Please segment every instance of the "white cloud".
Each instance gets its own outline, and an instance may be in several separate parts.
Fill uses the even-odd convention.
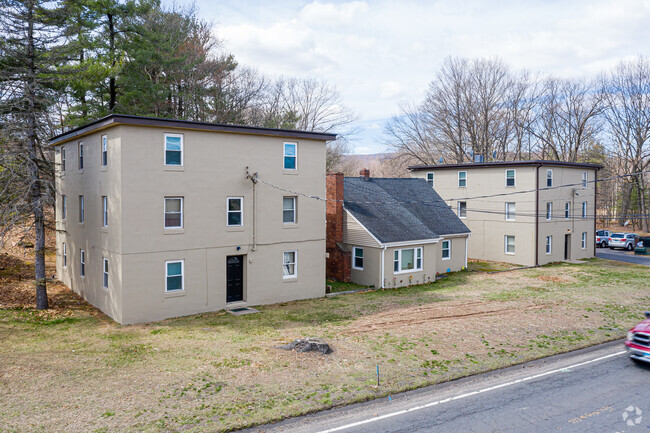
[[[401,84],[395,81],[387,81],[380,84],[380,97],[386,99],[390,98],[394,98],[402,94],[402,88]]]

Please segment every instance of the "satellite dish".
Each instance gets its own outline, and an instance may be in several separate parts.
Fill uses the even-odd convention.
[[[443,157],[440,157],[438,162],[441,164],[443,163]]]

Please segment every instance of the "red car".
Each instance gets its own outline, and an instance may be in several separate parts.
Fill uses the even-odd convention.
[[[627,333],[627,337],[625,343],[626,347],[631,359],[636,362],[640,361],[650,363],[650,312],[645,312],[646,320],[645,320],[638,324]]]

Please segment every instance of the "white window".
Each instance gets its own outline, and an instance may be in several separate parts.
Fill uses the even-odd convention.
[[[547,202],[546,205],[546,220],[551,220],[552,218],[552,210],[553,206],[551,205],[554,203],[550,202]]]
[[[183,197],[164,197],[164,228],[183,228]]]
[[[107,258],[103,258],[103,273],[102,271],[103,276],[102,280],[102,284],[104,288],[108,289],[109,285],[109,270],[108,272],[109,266],[109,262]]]
[[[551,254],[552,250],[552,236],[546,236],[546,254]]]
[[[433,189],[434,186],[434,173],[432,172],[428,172],[426,175],[426,179],[429,184]]]
[[[81,195],[79,197],[79,222],[82,223],[83,223],[85,218],[84,201],[84,197],[85,196]]]
[[[409,248],[405,249],[399,249],[394,251],[394,273],[404,273],[406,272],[422,270],[422,248]]]
[[[508,254],[515,254],[515,236],[510,235],[506,235],[505,238],[505,253]]]
[[[297,278],[297,251],[287,251],[283,252],[283,279],[293,278]]]
[[[78,168],[79,170],[83,170],[84,166],[84,159],[83,161],[84,155],[84,146],[83,142],[79,142],[78,145]]]
[[[353,257],[352,268],[355,269],[359,270],[363,270],[364,266],[364,252],[363,248],[355,247],[353,249]]]
[[[465,171],[459,171],[458,174],[458,187],[466,187],[467,183],[467,172]]]
[[[62,253],[63,267],[66,267],[67,265],[67,247],[65,242],[63,243],[62,244]]]
[[[516,179],[515,178],[516,174],[516,170],[514,169],[507,169],[505,172],[506,179],[505,180],[505,186],[508,187],[514,187]]]
[[[61,215],[62,219],[66,219],[67,215],[67,202],[66,195],[62,195],[62,204]]]
[[[164,134],[164,145],[165,157],[164,155],[165,163],[163,164],[170,166],[183,166],[183,135],[175,134]]]
[[[283,168],[286,170],[297,170],[297,143],[284,143],[283,160]]]
[[[467,215],[466,202],[462,201],[459,201],[458,204],[458,214],[459,218],[466,218]]]
[[[108,227],[108,201],[107,196],[102,196],[102,221],[103,227]]]
[[[515,203],[513,202],[506,202],[505,205],[505,220],[510,221],[514,221],[515,219]]]
[[[587,218],[587,202],[585,201],[586,202],[582,202],[582,218]]]
[[[243,197],[227,197],[227,226],[243,226]]]
[[[551,169],[547,169],[546,176],[546,187],[552,187],[553,185],[553,170]]]
[[[587,171],[583,171],[582,174],[582,188],[587,188],[588,180],[588,173]]]
[[[85,252],[82,248],[80,251],[80,276],[83,277],[85,276]]]
[[[166,261],[165,266],[166,271],[165,290],[167,292],[175,292],[184,290],[184,260],[177,260],[175,261]]]
[[[581,239],[581,247],[582,249],[586,249],[587,245],[587,232],[582,232]]]
[[[283,197],[283,223],[296,223],[296,205],[297,197]]]
[[[565,202],[565,208],[564,213],[565,219],[570,219],[571,217],[571,202]]]
[[[61,151],[61,171],[64,172],[65,172],[66,168],[66,150],[65,145],[63,145]]]
[[[107,147],[107,136],[102,134],[101,139],[101,166],[106,167],[108,162]]]
[[[449,240],[443,240],[442,243],[442,259],[445,260],[449,260],[451,257],[451,241]]]

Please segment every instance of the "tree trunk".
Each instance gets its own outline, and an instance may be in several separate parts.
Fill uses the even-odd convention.
[[[112,14],[107,14],[109,29],[109,48],[111,64],[111,68],[114,68],[116,64],[115,43],[115,39],[116,35],[114,23]],[[116,79],[113,73],[109,79],[109,111],[113,112],[116,105]]]

